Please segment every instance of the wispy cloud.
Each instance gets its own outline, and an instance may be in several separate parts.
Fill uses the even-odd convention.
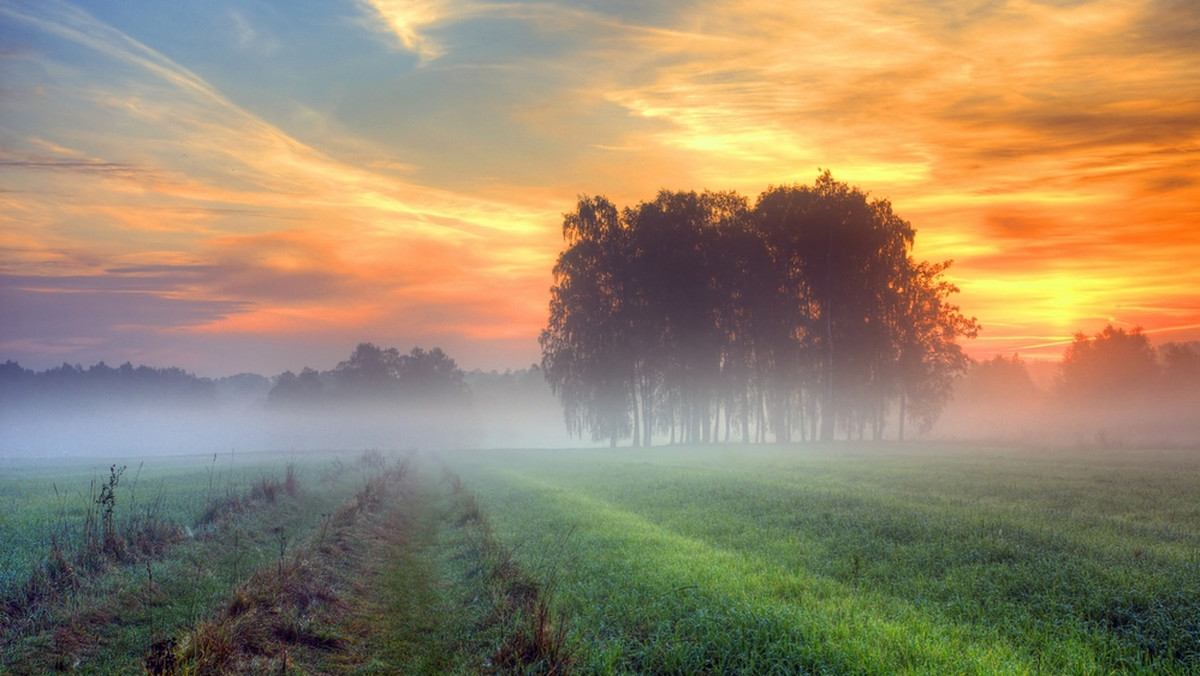
[[[445,18],[451,3],[446,0],[360,0],[367,10],[375,15],[381,23],[381,28],[396,39],[399,46],[417,54],[422,64],[431,61],[442,55],[444,50],[438,42],[426,34],[426,30]]]

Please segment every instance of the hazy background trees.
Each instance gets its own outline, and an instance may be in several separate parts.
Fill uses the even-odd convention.
[[[278,376],[268,395],[268,401],[277,406],[316,405],[325,407],[344,406],[419,404],[423,406],[463,405],[470,399],[470,391],[464,380],[465,375],[454,360],[437,347],[430,350],[414,347],[408,354],[402,354],[395,348],[381,348],[368,341],[358,344],[347,360],[338,363],[332,370],[320,372],[306,366],[298,376],[289,370]]]
[[[562,425],[562,408],[538,364],[517,371],[456,373],[449,356],[425,349],[403,353],[367,345],[326,372],[307,367],[273,377],[247,373],[209,380],[174,368],[63,365],[37,372],[10,361],[0,364],[0,454],[171,453],[240,449],[370,448],[471,446],[502,447],[572,445]],[[1121,446],[1198,443],[1200,429],[1200,343],[1167,343],[1156,346],[1139,330],[1110,327],[1094,335],[1076,335],[1058,361],[1027,361],[1015,354],[969,363],[964,373],[950,382],[950,400],[926,438],[1045,445]],[[767,298],[751,294],[746,301],[722,306],[718,325],[732,328],[730,339],[722,343],[718,383],[710,391],[709,441],[767,441],[779,438],[765,427],[780,419],[779,402],[820,404],[788,380],[800,358]],[[639,367],[646,394],[636,398],[651,415],[640,414],[641,430],[654,429],[660,441],[689,441],[680,391],[688,380],[666,372],[681,365],[668,359],[662,370],[649,358]],[[434,381],[448,386],[450,404],[425,406],[438,396],[409,398],[400,393],[401,370],[392,371],[391,394],[373,399],[346,389],[361,373],[338,384],[338,374],[373,362],[433,366]],[[747,261],[747,250],[735,246],[742,234],[726,239],[723,255]],[[758,281],[734,278],[745,289]],[[811,414],[792,411],[793,423]],[[626,411],[631,436],[634,414]],[[395,354],[379,361],[363,357]],[[420,386],[412,392],[437,392]]]
[[[1025,362],[1016,355],[973,363],[962,378],[955,382],[953,398],[934,430],[941,437],[1021,442],[1045,445],[1076,444],[1115,446],[1130,444],[1196,444],[1200,435],[1200,343],[1165,343],[1155,348],[1140,328],[1124,329],[1110,325],[1095,335],[1076,334],[1058,362]],[[1034,378],[1033,370],[1041,371],[1046,377]]]
[[[949,396],[951,380],[969,364],[956,339],[974,336],[979,326],[947,300],[958,290],[941,278],[948,265],[917,262],[909,255],[916,232],[883,200],[873,199],[824,172],[812,186],[769,187],[753,206],[736,193],[661,192],[655,199],[621,211],[604,197],[581,197],[575,211],[563,217],[565,247],[555,266],[548,325],[540,337],[546,376],[563,403],[569,430],[615,443],[621,438],[648,444],[657,434],[671,441],[703,443],[739,434],[743,440],[832,439],[838,432],[847,437],[881,436],[892,404],[899,404],[899,416],[927,429]]]
[[[1130,399],[1147,395],[1159,384],[1159,370],[1154,349],[1139,327],[1128,331],[1110,325],[1092,338],[1079,331],[1065,352],[1061,364],[1061,388],[1064,395],[1077,401],[1093,402],[1117,399]]]
[[[0,364],[0,458],[33,454],[44,455],[212,453],[216,450],[295,450],[342,448],[407,448],[567,446],[573,443],[561,428],[561,411],[539,367],[501,373],[474,371],[466,374],[442,349],[415,348],[407,353],[362,342],[342,361],[326,371],[306,366],[274,377],[245,373],[215,379],[201,377],[173,368],[62,365],[39,373],[11,361]]]
[[[51,402],[92,405],[120,401],[166,402],[196,406],[210,404],[215,401],[217,389],[213,380],[196,376],[176,367],[156,368],[142,365],[134,367],[129,361],[115,368],[101,362],[89,367],[67,364],[37,372],[22,367],[16,362],[9,360],[0,366],[0,402],[7,406],[27,404],[44,405]]]

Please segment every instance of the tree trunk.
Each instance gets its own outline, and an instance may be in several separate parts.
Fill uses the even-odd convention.
[[[766,427],[767,423],[766,406],[764,393],[760,390],[758,401],[758,408],[757,443],[766,443]]]
[[[641,444],[640,404],[638,394],[638,379],[635,375],[632,388],[633,392],[632,397],[633,419],[631,447],[639,447]]]
[[[750,397],[750,391],[743,386],[744,396],[741,400],[742,407],[741,425],[741,434],[742,444],[745,445],[749,443],[750,415],[749,401]]]
[[[652,446],[654,424],[654,394],[652,384],[649,377],[641,378],[643,415],[642,417],[643,423],[643,440],[646,447]]]

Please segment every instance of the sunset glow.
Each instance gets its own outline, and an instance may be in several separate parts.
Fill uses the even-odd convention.
[[[918,258],[955,261],[949,275],[962,290],[956,301],[984,327],[967,352],[1057,359],[1075,332],[1142,325],[1154,341],[1200,340],[1200,11],[1177,0],[967,3],[881,2],[755,2],[653,3],[348,0],[311,6],[301,3],[2,0],[0,8],[0,356],[31,368],[100,361],[177,365],[207,375],[333,366],[361,340],[401,348],[440,346],[465,368],[522,368],[536,361],[563,218],[580,194],[601,194],[624,206],[651,199],[659,189],[737,190],[752,200],[769,185],[812,182],[821,168],[890,202],[916,229]]]

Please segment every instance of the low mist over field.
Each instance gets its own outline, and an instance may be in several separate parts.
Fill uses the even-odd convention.
[[[563,431],[554,411],[528,411],[517,414],[482,411],[471,406],[457,410],[426,408],[397,412],[377,406],[314,412],[275,411],[261,405],[191,407],[151,404],[129,405],[103,404],[94,406],[49,407],[33,409],[7,408],[0,416],[3,427],[0,454],[13,457],[36,456],[199,454],[248,450],[423,449],[499,447],[560,447],[578,444]],[[539,419],[540,425],[524,424]]]
[[[972,365],[955,384],[955,393],[931,430],[932,437],[954,439],[976,439],[1038,445],[1091,445],[1116,447],[1135,445],[1200,445],[1200,347],[1200,343],[1167,343],[1154,347],[1139,329],[1128,331],[1110,326],[1096,336],[1077,335],[1060,362],[1025,362],[1017,356],[999,357]]]
[[[236,450],[313,450],[366,448],[529,447],[566,446],[576,443],[566,434],[560,410],[537,368],[505,373],[463,372],[438,350],[445,374],[432,369],[423,382],[410,372],[405,380],[386,363],[400,364],[399,353],[363,343],[350,360],[327,372],[304,369],[297,375],[289,371],[270,378],[250,373],[210,380],[175,369],[96,365],[89,367],[64,366],[41,372],[26,371],[11,361],[0,369],[0,453],[12,456],[209,453]],[[407,363],[421,365],[439,360],[409,355]],[[359,363],[375,357],[376,364]]]
[[[174,368],[94,365],[90,367],[63,366],[36,373],[10,361],[0,369],[0,453],[10,457],[101,455],[199,454],[259,450],[406,449],[564,447],[594,444],[595,438],[568,435],[562,408],[538,366],[507,372],[462,372],[452,358],[438,350],[415,349],[406,354],[363,343],[343,362],[324,372],[309,368],[268,377],[249,373],[209,380]],[[925,440],[1002,442],[1036,446],[1096,446],[1195,445],[1200,438],[1200,346],[1170,343],[1154,349],[1142,333],[1113,330],[1091,337],[1080,336],[1061,362],[1026,362],[1016,356],[974,363],[954,382],[953,395],[938,416],[918,437]],[[768,416],[744,419],[736,409],[717,401],[711,406],[711,443],[780,440],[779,424]],[[899,432],[895,407],[882,414],[882,425],[840,425],[836,438],[895,440]],[[681,422],[665,414],[657,422],[652,442],[659,445],[682,439]],[[793,440],[804,440],[805,429],[797,424],[790,433]]]

